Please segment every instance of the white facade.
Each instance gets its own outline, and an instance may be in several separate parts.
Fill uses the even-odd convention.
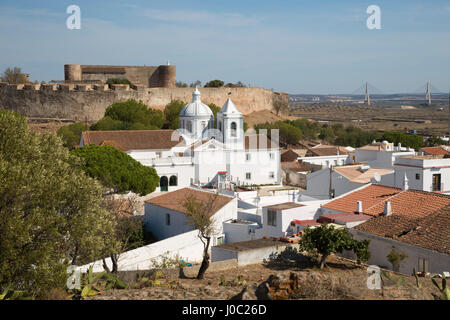
[[[228,184],[241,185],[277,185],[281,184],[280,150],[278,146],[268,145],[267,135],[244,134],[243,117],[229,97],[217,116],[217,129],[213,128],[214,119],[213,114],[209,107],[201,102],[200,91],[196,88],[193,94],[193,100],[182,109],[179,116],[179,122],[180,128],[172,133],[172,141],[179,141],[180,135],[183,141],[176,146],[165,149],[141,149],[124,151],[143,165],[154,167],[160,177],[159,191],[171,191],[197,184],[204,185],[209,183],[221,172],[226,172],[226,180]],[[81,136],[80,146],[84,146],[85,142]]]
[[[371,145],[356,149],[355,158],[355,162],[364,162],[371,167],[376,168],[386,168],[384,169],[392,168],[397,158],[404,156],[410,156],[415,155],[414,149],[405,148],[400,146],[394,146],[393,144],[386,141],[382,141],[384,142],[378,143],[373,142]]]
[[[194,230],[194,227],[188,223],[187,217],[184,213],[173,210],[149,203],[145,203],[145,213],[143,221],[145,226],[146,231],[151,232],[157,239],[162,240]],[[217,238],[223,237],[223,223],[224,221],[237,218],[237,198],[230,198],[230,201],[215,213],[213,217],[215,234],[212,245],[215,245]]]
[[[339,155],[321,156],[317,156],[301,157],[297,158],[303,162],[304,162],[317,165],[322,165],[320,166],[328,168],[331,166],[339,166],[348,164],[352,162],[352,155],[350,154],[346,154],[344,155]]]
[[[395,163],[394,168],[394,173],[382,177],[381,184],[400,188],[402,188],[402,186],[405,174],[408,180],[409,189],[443,193],[450,193],[450,158],[440,158],[432,156],[410,156],[408,157],[399,157]]]

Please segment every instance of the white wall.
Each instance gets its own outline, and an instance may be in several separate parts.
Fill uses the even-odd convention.
[[[191,262],[192,263],[201,261],[203,256],[203,245],[198,236],[198,230],[194,230],[155,243],[122,253],[119,257],[118,264],[119,271],[144,270],[151,269],[151,259],[158,258],[168,252],[168,256],[175,258],[177,256],[187,262]],[[78,268],[85,273],[92,264],[94,266],[93,271],[96,272],[104,272],[102,260],[97,261],[80,267]],[[112,268],[111,259],[105,259],[107,264],[110,269]]]
[[[150,232],[158,239],[162,240],[171,237],[193,230],[193,227],[188,222],[187,216],[183,213],[154,205],[150,203],[145,203],[145,214],[143,220],[146,231]],[[214,226],[217,234],[223,233],[222,222],[224,221],[237,218],[237,199],[234,198],[218,211],[216,213],[213,217],[215,225]],[[166,214],[170,214],[171,225],[166,224]]]
[[[344,155],[322,156],[300,157],[297,159],[304,162],[317,165],[321,165],[323,167],[330,167],[331,165],[335,166],[338,165],[342,165],[349,164],[351,161],[351,156],[350,154],[346,154]]]
[[[441,273],[444,271],[450,271],[450,255],[434,251],[419,247],[367,233],[358,230],[350,229],[348,230],[353,234],[355,239],[359,240],[366,239],[370,240],[369,249],[371,257],[367,264],[375,265],[389,269],[393,268],[387,257],[393,248],[397,252],[401,252],[407,255],[407,256],[401,263],[398,271],[405,274],[411,275],[414,267],[418,271],[419,258],[423,258],[428,259],[428,271],[431,273]],[[353,253],[346,252],[344,256],[351,257]]]
[[[307,174],[307,190],[304,191],[303,194],[307,195],[321,199],[328,199],[329,197],[330,169],[323,169],[318,171]],[[349,181],[349,179],[343,176],[337,172],[333,170],[332,177],[332,189],[334,189],[334,193],[335,197],[342,195],[358,188],[362,186],[362,184]]]

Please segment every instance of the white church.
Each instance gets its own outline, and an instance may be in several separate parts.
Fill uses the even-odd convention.
[[[93,144],[113,146],[125,152],[144,165],[154,167],[161,179],[157,191],[171,191],[194,185],[223,188],[233,190],[238,186],[253,185],[281,185],[280,162],[280,152],[277,134],[272,132],[270,140],[264,133],[257,134],[252,130],[244,131],[243,115],[236,107],[229,97],[214,120],[213,112],[207,105],[201,102],[201,95],[197,87],[192,95],[192,102],[183,107],[179,115],[179,130],[137,130],[115,131],[87,131],[82,133],[80,146]]]

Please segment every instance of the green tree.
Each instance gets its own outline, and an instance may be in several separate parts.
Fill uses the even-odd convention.
[[[209,249],[212,236],[216,233],[214,226],[214,221],[213,217],[214,211],[218,197],[218,194],[211,194],[207,201],[203,202],[199,200],[193,195],[188,195],[184,200],[182,205],[186,210],[189,224],[198,230],[198,237],[202,242],[204,247],[203,252],[203,259],[197,275],[197,279],[203,279],[205,273],[209,266],[210,262]]]
[[[111,216],[102,206],[102,186],[83,172],[77,158],[72,156],[62,144],[61,139],[54,134],[36,134],[29,131],[26,119],[16,113],[9,111],[0,111],[0,281],[0,290],[9,286],[15,290],[25,290],[35,297],[41,297],[52,288],[64,288],[67,277],[66,269],[69,263],[75,264],[88,262],[102,257],[103,253],[116,245],[114,240],[109,237],[114,227],[114,221]]]
[[[114,235],[118,242],[118,246],[112,249],[110,253],[110,258],[112,262],[112,270],[109,269],[104,258],[103,259],[103,267],[107,272],[118,273],[118,261],[121,253],[140,247],[144,244],[143,221],[134,215],[137,203],[136,198],[132,197],[131,198],[121,199],[107,199],[105,202],[106,209],[112,214],[116,222],[116,226],[114,230]]]
[[[65,147],[72,149],[79,145],[80,140],[82,132],[88,130],[88,129],[87,125],[83,122],[77,122],[79,123],[75,123],[59,128],[57,132],[57,135],[61,137],[63,141]]]
[[[7,68],[4,72],[2,76],[3,81],[4,81],[10,84],[22,84],[27,83],[27,77],[22,73],[21,68],[17,67],[13,67],[15,68]]]
[[[220,87],[224,86],[224,82],[220,80],[210,80],[212,81],[207,82],[204,87]]]
[[[307,228],[300,241],[299,240],[299,245],[302,250],[315,254],[320,254],[321,256],[319,263],[321,269],[325,266],[326,260],[331,253],[340,253],[346,250],[353,250],[360,261],[366,261],[370,258],[370,254],[368,250],[369,241],[367,240],[360,241],[354,240],[352,236],[347,229],[335,229],[334,226],[330,226],[326,224],[322,224],[320,227],[312,228]]]
[[[115,120],[108,116],[106,116],[101,119],[90,127],[90,130],[97,131],[121,130],[127,130],[127,124],[124,122],[119,120]]]
[[[148,129],[146,130],[161,129],[165,121],[163,111],[149,108],[143,103],[130,98],[129,100],[115,103],[108,107],[105,112],[105,116],[95,124],[91,126],[91,130],[141,130]]]
[[[143,165],[124,152],[110,146],[89,145],[84,147],[75,149],[70,152],[83,159],[83,168],[88,175],[101,181],[103,185],[109,188],[108,193],[123,193],[131,191],[140,195],[146,195],[154,191],[159,181],[159,178],[154,168]]]
[[[302,131],[298,128],[290,124],[283,121],[276,121],[278,122],[259,124],[255,125],[255,130],[265,129],[267,130],[267,134],[270,138],[272,133],[271,130],[279,129],[279,143],[286,145],[294,145],[298,143],[302,139],[303,135]]]
[[[176,87],[184,88],[188,87],[187,83],[180,81],[176,81]]]
[[[186,103],[180,100],[172,100],[170,103],[165,106],[164,111],[165,123],[165,127],[169,129],[174,129],[174,130],[179,128],[179,114],[183,108],[186,104]]]

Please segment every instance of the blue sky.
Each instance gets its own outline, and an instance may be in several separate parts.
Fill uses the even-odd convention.
[[[63,80],[63,64],[163,65],[169,60],[177,66],[177,79],[185,81],[221,79],[227,82],[241,81],[248,84],[291,93],[352,93],[366,80],[385,93],[414,91],[429,81],[437,88],[446,92],[450,87],[450,1],[395,1],[268,1],[262,0],[220,1],[105,1],[57,0],[53,1],[1,0],[0,6],[0,70],[13,66],[19,66],[35,80]],[[66,7],[76,3],[81,9],[81,30],[67,30],[66,25]],[[368,30],[366,26],[367,7],[374,4],[381,8],[381,30]]]

